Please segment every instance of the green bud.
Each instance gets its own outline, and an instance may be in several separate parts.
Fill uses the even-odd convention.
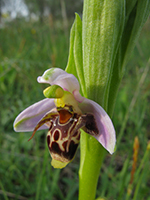
[[[64,91],[60,86],[56,85],[51,85],[53,86],[50,86],[43,91],[44,96],[47,98],[60,98],[64,95]]]

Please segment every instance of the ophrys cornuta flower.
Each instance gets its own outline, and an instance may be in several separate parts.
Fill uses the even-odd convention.
[[[18,132],[22,132],[33,131],[31,138],[29,140],[33,138],[34,135],[37,130],[48,129],[47,140],[48,145],[49,149],[52,159],[52,165],[56,168],[63,168],[73,159],[80,141],[80,136],[81,132],[80,129],[83,129],[86,133],[91,135],[97,139],[101,143],[104,148],[112,154],[114,150],[116,139],[114,127],[110,118],[103,108],[95,102],[80,95],[79,91],[80,89],[79,83],[75,76],[71,74],[69,74],[63,70],[58,68],[53,68],[46,70],[42,76],[38,77],[37,81],[40,83],[47,83],[51,85],[44,90],[45,99],[34,104],[29,107],[19,114],[15,120],[14,125],[14,130]]]

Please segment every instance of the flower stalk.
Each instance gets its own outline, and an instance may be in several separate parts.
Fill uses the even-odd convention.
[[[82,34],[83,40],[83,65],[85,80],[86,80],[87,96],[97,102],[101,105],[107,110],[108,104],[108,100],[110,84],[110,80],[112,76],[113,67],[112,62],[113,64],[118,45],[117,41],[120,40],[120,32],[122,32],[122,28],[123,24],[122,22],[124,13],[123,8],[122,1],[112,1],[111,5],[109,1],[100,1],[92,0],[88,1],[84,0],[83,21],[83,30]],[[89,136],[82,134],[80,145],[81,157],[80,163],[79,178],[79,200],[85,199],[88,200],[94,200],[96,192],[97,184],[101,166],[104,158],[106,154],[106,150],[99,144],[93,139]]]
[[[129,59],[129,57],[135,45],[135,43],[144,24],[149,14],[150,3],[148,0],[144,1],[141,0],[137,1],[123,0],[125,1],[115,0],[110,1],[108,0],[85,0],[84,2],[82,26],[82,43],[83,65],[83,71],[85,82],[86,93],[83,92],[84,95],[100,104],[108,113],[111,118],[112,116],[116,97],[118,90],[124,71],[126,65]],[[81,137],[80,144],[81,157],[79,175],[79,200],[95,200],[97,182],[99,175],[101,166],[106,153],[106,150],[90,136],[83,133]]]

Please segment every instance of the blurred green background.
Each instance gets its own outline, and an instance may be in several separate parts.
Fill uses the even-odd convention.
[[[31,133],[16,133],[13,129],[13,122],[16,116],[23,110],[30,105],[44,98],[42,91],[47,86],[36,83],[37,76],[42,75],[45,70],[51,67],[57,67],[65,69],[67,62],[69,47],[69,33],[71,25],[74,19],[74,13],[78,12],[81,16],[83,3],[82,0],[73,1],[65,0],[23,0],[0,0],[0,200],[16,199],[25,200],[78,200],[78,174],[80,154],[79,148],[75,159],[67,167],[61,170],[52,168],[50,164],[51,160],[46,142],[46,131],[38,131],[32,140],[28,143]],[[150,62],[148,63],[150,55],[150,20],[149,18],[143,29],[127,67],[119,91],[113,116],[113,120],[117,135],[117,151],[112,155],[107,155],[100,174],[97,192],[97,197],[102,197],[99,199],[118,200],[126,199],[143,200],[150,200],[150,143],[147,147],[150,138]],[[131,172],[133,168],[133,145],[136,135],[139,139],[139,149],[137,161],[137,167],[132,180],[131,176]]]

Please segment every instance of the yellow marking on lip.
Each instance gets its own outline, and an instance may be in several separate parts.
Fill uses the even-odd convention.
[[[57,108],[58,107],[64,108],[66,106],[72,106],[73,110],[73,112],[80,114],[82,114],[82,113],[78,105],[79,102],[76,100],[73,94],[67,91],[64,91],[64,95],[60,98],[54,99],[54,102]]]
[[[61,169],[65,167],[69,162],[62,162],[58,160],[56,160],[52,158],[51,165],[55,168],[60,168]]]

